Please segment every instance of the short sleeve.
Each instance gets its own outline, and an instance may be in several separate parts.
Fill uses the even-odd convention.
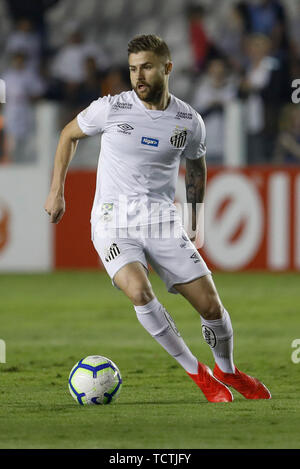
[[[198,159],[202,157],[206,154],[206,131],[204,122],[200,115],[194,110],[194,115],[195,123],[193,129],[191,138],[186,147],[184,151],[182,156],[188,159]]]
[[[105,124],[107,119],[107,115],[109,103],[109,95],[99,99],[92,102],[87,108],[80,112],[77,116],[77,121],[79,126],[83,133],[89,136],[95,135],[104,131]]]

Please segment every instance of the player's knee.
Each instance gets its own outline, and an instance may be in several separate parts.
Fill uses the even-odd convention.
[[[207,297],[205,303],[202,305],[201,310],[201,315],[204,319],[209,320],[213,320],[222,318],[223,308],[222,304],[217,296],[213,295]]]
[[[133,288],[129,293],[129,297],[133,304],[133,305],[138,306],[142,306],[147,304],[154,298],[154,294],[152,290],[151,286],[138,286],[140,287]]]

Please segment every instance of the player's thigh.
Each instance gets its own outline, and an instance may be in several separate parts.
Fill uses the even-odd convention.
[[[151,285],[147,277],[148,267],[144,251],[143,242],[137,238],[133,239],[127,238],[116,238],[108,235],[100,230],[94,230],[93,237],[93,243],[107,272],[111,278],[113,285],[124,292],[134,305],[143,305],[148,303],[154,297]]]
[[[133,262],[127,264],[120,269],[114,276],[113,280],[119,289],[121,289],[132,302],[135,306],[144,305],[150,302],[154,297],[154,295],[151,284],[148,278],[146,269],[145,269],[144,265],[139,262]]]
[[[187,283],[175,284],[174,287],[179,293],[187,299],[190,303],[205,319],[212,320],[221,318],[223,307],[216,288],[213,280],[211,274],[208,274],[204,276]]]
[[[210,272],[201,256],[196,249],[194,245],[189,239],[185,231],[180,224],[178,228],[171,231],[167,236],[145,239],[146,247],[146,256],[148,261],[164,282],[169,292],[174,293],[179,293],[174,287],[175,284],[185,284],[193,281],[210,273]]]

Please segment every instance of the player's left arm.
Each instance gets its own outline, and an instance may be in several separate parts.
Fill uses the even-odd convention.
[[[192,205],[192,230],[195,231],[197,224],[197,204],[203,203],[204,199],[206,186],[207,172],[205,156],[195,159],[186,159],[186,173],[185,177],[186,191],[187,202]]]

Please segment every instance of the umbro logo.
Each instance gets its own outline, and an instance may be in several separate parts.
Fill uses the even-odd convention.
[[[199,260],[200,255],[198,253],[194,252],[190,257],[192,260],[193,258],[194,263],[196,263],[200,262],[200,258]]]
[[[133,129],[135,128],[130,125],[126,123],[121,123],[123,124],[118,124],[117,127],[119,128],[118,131],[118,132],[130,135],[132,130],[135,130]]]
[[[116,243],[113,243],[109,248],[107,254],[106,258],[105,256],[105,261],[108,262],[114,259],[120,254],[120,250]]]

